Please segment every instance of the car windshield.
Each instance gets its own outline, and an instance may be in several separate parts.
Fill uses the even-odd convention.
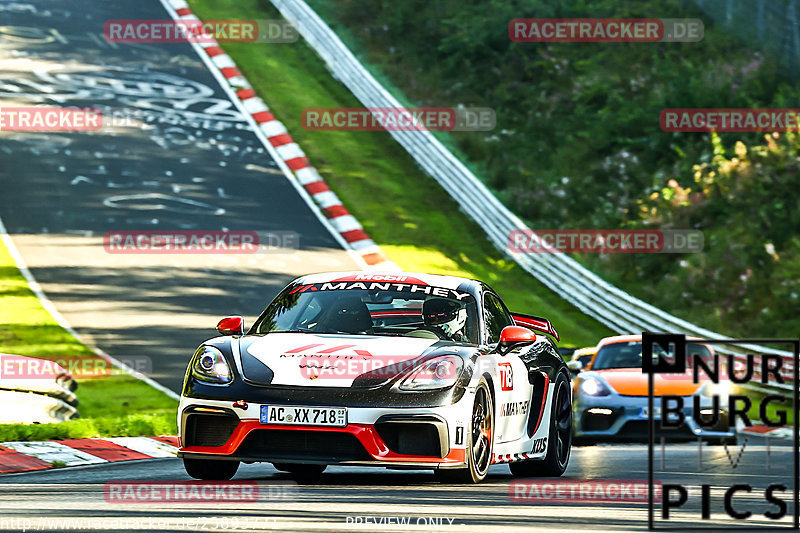
[[[425,285],[400,285],[405,290],[394,290],[398,284],[378,283],[322,283],[295,287],[279,295],[265,310],[251,329],[251,333],[260,334],[275,332],[306,332],[310,333],[394,336],[406,336],[453,341],[470,344],[478,344],[477,304],[475,298],[468,293]]]
[[[599,349],[592,366],[592,370],[614,369],[621,368],[642,368],[642,341],[630,341],[628,342],[619,342],[605,345]],[[666,358],[667,354],[658,345],[654,345],[654,350]]]
[[[619,368],[642,368],[642,341],[631,341],[629,342],[621,342],[605,345],[598,351],[591,370],[597,370]],[[695,343],[687,343],[687,357],[698,356],[703,359],[710,365],[713,360],[713,356],[706,345]],[[654,356],[669,357],[667,353],[657,344],[654,347]],[[687,361],[687,368],[691,367]]]
[[[642,368],[642,341],[631,341],[629,342],[617,342],[613,344],[607,344],[598,351],[591,370],[602,370],[610,368]],[[707,364],[712,364],[714,356],[706,345],[690,342],[687,346],[686,353],[687,357],[697,356],[705,360]],[[653,348],[655,352],[653,356],[670,357],[657,343]],[[687,361],[687,368],[691,368]]]
[[[707,365],[713,365],[714,356],[706,345],[695,343],[687,343],[687,357],[698,357],[704,360]]]

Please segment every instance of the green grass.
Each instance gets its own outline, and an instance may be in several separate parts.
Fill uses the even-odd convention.
[[[55,424],[13,425],[0,425],[0,441],[65,439],[70,438],[175,434],[177,402],[143,382],[119,371],[106,376],[80,380],[76,393],[80,401],[79,410],[81,418]],[[57,324],[42,306],[27,284],[4,245],[0,242],[0,352],[57,360],[65,356],[98,359],[90,350]]]
[[[791,393],[782,391],[780,392],[771,392],[768,394],[775,394],[784,398],[786,402],[782,403],[775,401],[770,402],[766,408],[767,419],[776,423],[780,421],[779,412],[784,412],[787,420],[786,425],[792,427],[794,416]],[[748,411],[748,415],[754,425],[765,424],[761,417],[760,410],[761,404],[767,393],[749,388],[742,390],[740,389],[738,393],[747,395],[753,404]]]
[[[283,122],[331,188],[394,262],[407,271],[460,275],[483,280],[494,287],[512,310],[549,317],[559,332],[564,346],[573,347],[592,345],[612,332],[561,299],[492,246],[479,226],[461,212],[456,204],[434,180],[423,173],[408,154],[385,132],[312,132],[303,129],[300,120],[302,109],[310,107],[361,107],[359,103],[346,88],[332,77],[316,54],[301,40],[293,44],[234,43],[222,45],[277,118]],[[193,0],[190,4],[196,15],[203,19],[245,18],[252,19],[273,19],[281,17],[267,2],[258,0]]]
[[[6,424],[0,425],[0,442],[17,441],[59,440],[66,439],[123,436],[144,436],[173,435],[177,433],[174,408],[168,412],[140,413],[113,417],[79,418],[59,423],[47,424]]]

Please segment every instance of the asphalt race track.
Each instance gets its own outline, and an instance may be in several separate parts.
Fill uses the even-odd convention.
[[[108,19],[165,19],[169,16],[157,0],[63,2],[35,0],[22,2],[0,2],[0,90],[9,104],[95,107],[120,122],[95,133],[0,133],[0,218],[45,293],[67,320],[89,342],[118,358],[140,358],[150,366],[141,370],[177,392],[189,356],[199,342],[213,335],[217,318],[229,314],[243,314],[249,323],[289,279],[307,272],[358,268],[291,184],[192,48],[185,44],[111,45],[96,30]],[[258,531],[384,530],[491,531],[647,530],[646,502],[582,501],[571,499],[514,501],[508,466],[494,466],[486,483],[475,486],[438,485],[430,472],[331,467],[317,484],[298,484],[269,465],[242,465],[234,481],[257,481],[259,500],[249,503],[108,503],[103,496],[107,481],[188,481],[178,459],[161,459],[0,476],[0,530],[74,530],[82,528],[111,530]],[[786,442],[765,440],[751,436],[734,447],[703,447],[699,461],[697,444],[670,444],[656,454],[656,480],[690,486],[688,503],[667,522],[660,518],[660,504],[656,504],[657,529],[708,526],[723,530],[769,525],[792,526],[791,448]],[[102,238],[108,231],[129,230],[241,230],[298,235],[300,248],[253,255],[120,255],[106,253]],[[565,480],[648,480],[647,447],[641,444],[575,447]],[[786,486],[787,517],[775,523],[762,515],[776,506],[764,502],[763,489],[776,482]],[[734,507],[754,513],[748,521],[735,521],[724,513],[723,492],[737,482],[752,485],[753,493],[737,493]],[[699,484],[711,484],[711,520],[701,520]]]
[[[556,501],[511,501],[509,486],[514,480],[506,466],[493,466],[488,479],[480,485],[455,487],[436,483],[431,473],[336,467],[328,468],[317,485],[299,484],[267,464],[242,465],[233,482],[256,481],[260,489],[257,503],[108,503],[104,497],[104,483],[130,480],[154,482],[188,480],[179,460],[167,459],[69,469],[69,476],[59,470],[0,477],[0,519],[9,520],[1,529],[48,524],[51,529],[68,524],[124,530],[148,529],[306,531],[357,530],[486,531],[488,527],[498,531],[606,530],[639,531],[647,529],[647,503]],[[656,529],[683,531],[689,526],[723,530],[770,525],[791,528],[790,517],[776,523],[762,517],[763,512],[777,509],[763,500],[763,489],[770,484],[783,483],[789,489],[780,496],[787,502],[791,517],[791,446],[770,444],[770,472],[767,469],[765,440],[749,437],[735,469],[731,467],[742,447],[730,448],[731,460],[722,446],[703,447],[703,468],[698,468],[697,445],[685,444],[666,445],[665,465],[668,471],[661,471],[661,451],[656,452],[656,481],[689,485],[689,502],[667,522],[660,519],[660,503],[656,503]],[[641,445],[575,447],[565,480],[647,480],[647,448]],[[739,523],[723,513],[723,493],[728,486],[743,483],[753,486],[752,494],[738,493],[733,500],[736,511],[750,510],[755,517]],[[700,520],[700,484],[711,484],[711,520]],[[115,528],[110,520],[120,520]]]
[[[91,343],[128,362],[177,392],[189,357],[200,342],[214,334],[214,326],[221,315],[242,314],[251,321],[289,280],[304,273],[358,268],[288,181],[240,113],[189,44],[109,44],[99,29],[107,19],[169,19],[158,0],[113,3],[96,0],[74,4],[59,2],[1,3],[0,58],[3,64],[0,85],[6,104],[93,107],[115,122],[97,132],[33,133],[0,133],[0,216],[36,279],[67,321]],[[103,246],[103,235],[114,230],[221,230],[225,228],[287,237],[286,246],[251,255],[109,254]],[[301,250],[290,248],[297,241]]]

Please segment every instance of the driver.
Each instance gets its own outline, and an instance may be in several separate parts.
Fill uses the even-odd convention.
[[[467,311],[465,307],[453,300],[441,298],[432,298],[424,301],[422,311],[423,321],[426,327],[437,334],[442,338],[459,342],[463,342],[467,340],[466,336],[463,331],[467,320]]]

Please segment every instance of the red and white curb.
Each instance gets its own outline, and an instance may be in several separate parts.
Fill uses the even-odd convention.
[[[514,453],[512,454],[492,454],[491,464],[502,464],[516,462],[535,458],[531,455],[526,453]]]
[[[793,439],[793,427],[772,427],[764,425],[754,425],[750,427],[744,427],[739,429],[740,433],[757,435],[764,437],[783,439]]]
[[[226,80],[245,110],[251,115],[278,156],[310,196],[331,227],[340,235],[347,247],[359,257],[367,267],[383,270],[400,270],[397,266],[387,258],[380,248],[367,234],[359,222],[342,204],[341,200],[327,185],[299,146],[292,138],[284,124],[277,120],[262,99],[256,95],[252,87],[230,57],[223,50],[216,41],[199,43],[214,66]],[[171,15],[177,20],[198,20],[184,0],[161,0],[172,8]]]
[[[175,457],[178,450],[178,438],[173,436],[163,437],[122,437],[74,439],[55,441],[9,442],[0,443],[0,474],[41,470],[65,466],[80,466],[134,460]]]

